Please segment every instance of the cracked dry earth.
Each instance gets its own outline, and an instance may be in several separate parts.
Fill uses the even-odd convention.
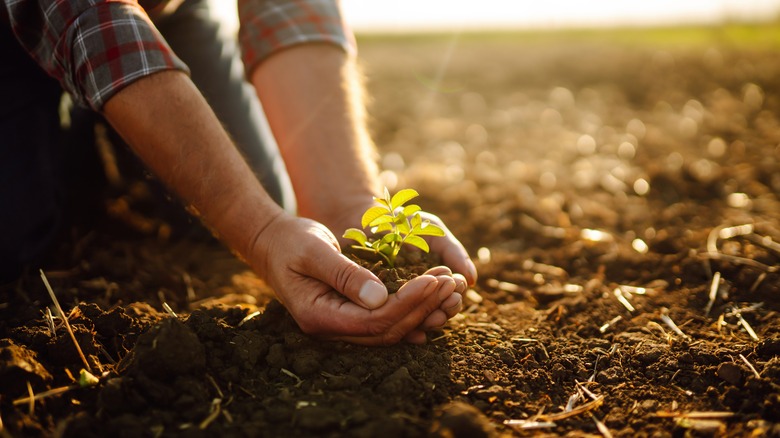
[[[421,193],[418,205],[441,216],[477,260],[481,279],[466,296],[464,311],[422,345],[371,348],[314,339],[301,333],[271,292],[225,250],[208,239],[164,238],[168,225],[136,185],[104,195],[107,205],[125,205],[98,217],[91,229],[76,226],[44,267],[97,381],[82,388],[74,383],[84,365],[58,317],[53,335],[43,315],[52,303],[35,268],[17,283],[3,286],[0,301],[0,412],[3,436],[350,436],[354,437],[443,436],[780,436],[779,218],[780,60],[774,51],[729,44],[714,31],[710,43],[675,48],[653,44],[633,46],[597,39],[525,38],[513,35],[410,38],[366,38],[359,42],[373,100],[371,112],[385,180],[390,188],[413,187]],[[29,395],[65,387],[64,392],[30,402]]]

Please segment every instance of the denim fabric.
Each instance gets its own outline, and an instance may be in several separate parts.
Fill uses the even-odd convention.
[[[158,22],[157,27],[176,54],[190,67],[192,80],[201,91],[267,191],[277,203],[289,210],[295,210],[294,194],[276,143],[270,132],[260,103],[252,86],[245,81],[244,70],[235,36],[227,34],[213,17],[209,9],[207,0],[188,0],[173,15]]]

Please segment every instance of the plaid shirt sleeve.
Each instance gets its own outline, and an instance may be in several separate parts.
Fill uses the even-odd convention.
[[[83,0],[67,1],[61,0],[45,2],[30,0],[4,0],[13,30],[21,44],[47,73],[57,79],[76,101],[99,111],[110,97],[133,81],[159,71],[176,69],[188,72],[186,65],[175,56],[137,1],[129,0]]]
[[[348,53],[355,53],[356,47],[353,35],[344,22],[337,0],[238,0],[238,5],[240,26],[239,37],[245,69],[248,75],[266,58],[277,51],[298,44],[316,42],[323,42],[337,45]]]

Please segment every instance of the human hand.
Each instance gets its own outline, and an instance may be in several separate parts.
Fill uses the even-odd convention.
[[[466,288],[466,278],[452,274],[447,267],[434,268],[404,285],[397,293],[389,296],[385,287],[373,273],[359,266],[341,254],[337,239],[326,227],[312,220],[281,214],[272,220],[257,236],[247,256],[247,261],[268,283],[305,333],[367,345],[387,345],[405,341],[413,343],[425,343],[425,330],[441,325],[460,310],[461,294]]]

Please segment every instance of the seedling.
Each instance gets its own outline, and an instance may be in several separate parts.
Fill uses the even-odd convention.
[[[409,201],[419,195],[417,191],[410,189],[402,189],[391,197],[389,191],[385,188],[383,198],[373,197],[377,205],[366,210],[361,219],[361,225],[364,229],[368,228],[376,238],[369,238],[361,229],[351,228],[346,230],[343,237],[356,241],[358,245],[352,245],[353,248],[377,254],[391,267],[395,266],[396,258],[405,243],[429,253],[429,244],[420,236],[445,236],[443,229],[427,220],[423,219],[421,207],[414,204],[404,205]]]

